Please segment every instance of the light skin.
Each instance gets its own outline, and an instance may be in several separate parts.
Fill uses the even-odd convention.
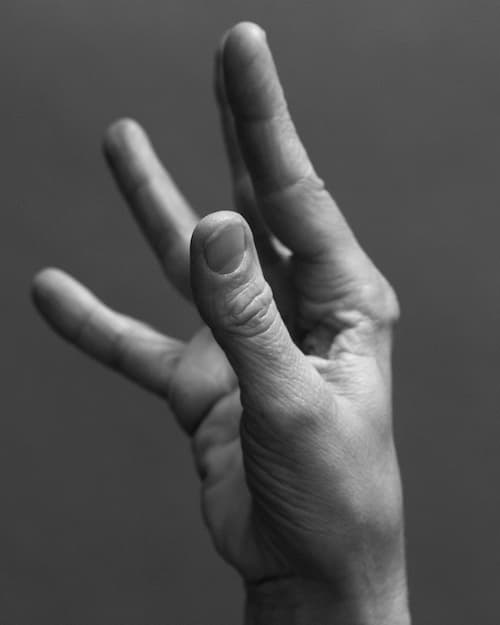
[[[200,221],[161,165],[144,131],[133,120],[120,120],[106,132],[105,155],[120,188],[170,281],[197,307],[205,324],[187,344],[166,336],[140,322],[106,308],[89,290],[59,270],[46,269],[35,277],[33,292],[37,308],[57,332],[82,350],[167,400],[181,427],[191,437],[194,460],[201,479],[201,494],[205,521],[218,553],[242,575],[247,592],[245,624],[405,625],[410,622],[407,601],[401,484],[392,431],[391,384],[391,331],[400,311],[392,288],[363,251],[309,160],[293,126],[263,30],[245,22],[232,28],[223,39],[216,54],[215,87],[232,175],[236,211],[214,212]]]

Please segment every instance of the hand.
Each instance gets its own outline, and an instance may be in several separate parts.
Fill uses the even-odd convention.
[[[110,310],[82,286],[58,270],[45,270],[34,279],[34,299],[40,311],[59,333],[87,353],[166,399],[184,430],[192,439],[193,455],[201,478],[203,510],[216,550],[242,574],[248,588],[247,623],[408,623],[401,490],[391,424],[391,329],[399,314],[393,290],[361,249],[330,195],[316,174],[294,129],[264,34],[255,24],[239,24],[227,33],[216,56],[216,91],[233,178],[236,211],[215,212],[199,221],[157,159],[143,130],[135,122],[124,120],[109,128],[104,150],[116,180],[170,280],[187,297],[193,299],[206,325],[186,344],[163,335],[139,322]]]

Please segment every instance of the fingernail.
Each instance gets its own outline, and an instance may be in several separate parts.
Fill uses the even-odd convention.
[[[211,270],[220,274],[228,274],[235,270],[241,263],[245,250],[245,233],[241,223],[229,223],[209,237],[204,246],[204,253],[207,264]]]

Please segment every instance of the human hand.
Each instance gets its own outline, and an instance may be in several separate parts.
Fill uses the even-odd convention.
[[[92,356],[166,399],[184,430],[191,436],[194,458],[200,475],[204,516],[217,551],[244,577],[247,589],[247,623],[299,623],[408,624],[401,487],[392,431],[391,398],[391,329],[399,314],[393,290],[361,249],[334,202],[314,170],[295,132],[263,32],[253,24],[240,24],[229,31],[219,49],[216,64],[216,90],[233,178],[237,212],[222,211],[198,220],[160,164],[143,130],[134,122],[124,120],[112,126],[105,137],[105,152],[116,180],[170,280],[187,297],[193,299],[206,325],[185,344],[104,306],[88,290],[59,270],[43,270],[34,281],[34,299],[41,313],[61,335]]]

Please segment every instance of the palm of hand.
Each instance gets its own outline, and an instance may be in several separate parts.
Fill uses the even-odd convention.
[[[300,491],[287,499],[288,520],[283,524],[279,515],[273,514],[274,500],[279,500],[287,486],[272,478],[267,484],[265,501],[271,502],[263,514],[256,515],[256,506],[247,482],[245,469],[260,461],[250,454],[243,458],[241,438],[247,434],[241,427],[242,408],[238,379],[225,355],[216,342],[209,328],[204,326],[193,338],[186,352],[191,363],[179,367],[180,375],[174,376],[171,383],[179,389],[170,393],[171,402],[184,428],[193,431],[193,454],[202,482],[202,505],[204,517],[216,548],[224,559],[237,568],[244,578],[251,581],[290,575],[291,568],[273,537],[280,535],[290,542],[299,540],[304,542],[306,552],[310,534],[318,529],[311,520],[314,515],[314,506],[309,510],[300,510],[300,499],[306,494]],[[367,366],[362,354],[350,353],[357,343],[349,334],[356,334],[356,330],[338,330],[342,321],[335,318],[336,311],[342,309],[343,292],[332,280],[332,271],[326,272],[328,283],[323,278],[321,265],[313,268],[319,276],[315,281],[310,279],[311,268],[305,263],[294,261],[293,256],[279,244],[274,248],[261,249],[261,264],[266,281],[271,285],[281,315],[285,320],[290,333],[305,352],[312,352],[310,361],[327,383],[332,396],[337,392],[351,396],[352,401],[344,402],[344,410],[351,413],[363,408],[363,396],[373,395],[373,388],[389,382],[367,370],[376,363],[369,361]],[[199,404],[211,408],[202,416],[197,416],[195,424],[183,422],[182,400],[190,393],[184,387],[194,393],[207,392],[208,397],[198,397]],[[212,383],[199,384],[196,378],[196,363],[211,361]],[[275,458],[256,469],[267,473],[272,477],[280,472],[279,458]],[[326,491],[323,474],[313,486]],[[390,405],[372,405],[371,410],[390,411]],[[343,418],[354,419],[365,415],[347,414]],[[251,449],[251,445],[243,442],[243,449]],[[316,294],[311,289],[311,284],[317,286]],[[290,532],[290,527],[303,529]],[[301,281],[304,275],[308,276],[307,281]],[[343,351],[345,358],[338,358]]]

